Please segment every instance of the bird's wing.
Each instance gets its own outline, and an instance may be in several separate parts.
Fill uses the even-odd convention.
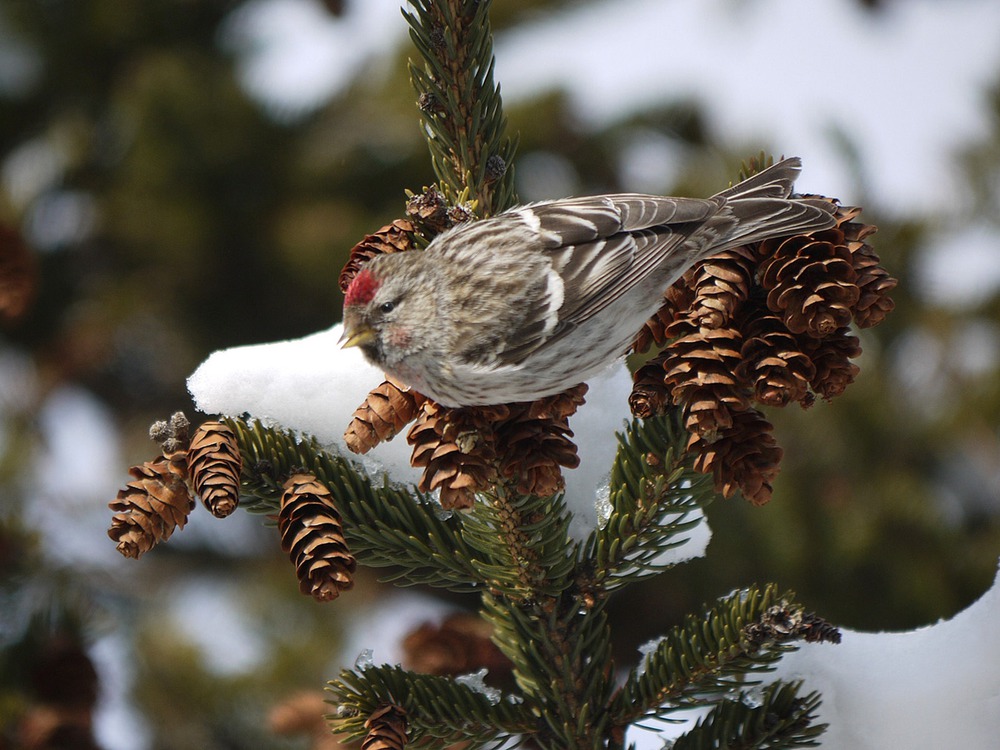
[[[536,232],[547,250],[609,237],[617,233],[704,220],[719,210],[724,201],[716,198],[703,199],[676,197],[664,197],[631,193],[574,198],[530,204],[512,210],[503,216],[519,218]]]
[[[540,237],[550,262],[546,293],[531,300],[512,345],[499,355],[503,364],[519,364],[540,346],[564,335],[575,326],[596,314],[642,281],[724,204],[723,200],[679,198],[627,194],[573,199],[530,205],[512,211]]]

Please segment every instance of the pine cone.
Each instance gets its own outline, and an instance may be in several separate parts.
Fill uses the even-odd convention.
[[[516,490],[521,494],[551,496],[565,487],[561,467],[574,468],[580,464],[576,446],[571,439],[573,434],[568,425],[568,419],[584,401],[587,385],[581,384],[564,392],[529,403],[510,405],[511,414],[495,426],[495,445],[501,454],[500,471],[503,476],[516,479]]]
[[[663,303],[657,312],[644,326],[638,334],[632,348],[635,353],[644,353],[654,344],[658,347],[664,346],[670,337],[667,332],[668,328],[681,313],[688,310],[693,302],[694,294],[689,283],[692,276],[691,271],[665,291]]]
[[[434,185],[424,189],[423,193],[415,195],[408,200],[406,206],[406,214],[419,225],[423,235],[429,239],[458,224],[465,223],[474,219],[473,213],[465,206],[450,206],[445,198]],[[426,100],[426,105],[434,107],[434,100]]]
[[[877,226],[854,221],[863,212],[860,207],[837,205],[835,214],[839,228],[844,234],[845,241],[852,255],[860,296],[854,310],[854,319],[858,326],[864,328],[878,325],[894,307],[894,301],[887,295],[898,283],[880,264],[880,259],[866,239],[877,232]]]
[[[407,220],[396,220],[389,224],[384,226],[372,234],[366,236],[352,248],[349,258],[342,271],[339,278],[339,285],[342,292],[346,291],[354,277],[362,265],[377,255],[408,251],[414,247],[413,236],[415,229],[413,223]]]
[[[860,372],[860,368],[849,360],[862,354],[859,339],[849,333],[849,329],[844,328],[823,339],[813,339],[804,337],[800,342],[803,346],[803,350],[811,359],[815,367],[815,372],[810,383],[812,390],[828,401],[832,398],[841,394]]]
[[[747,387],[736,375],[741,356],[741,333],[732,327],[696,330],[691,322],[685,319],[675,323],[668,331],[678,336],[665,351],[670,355],[664,359],[665,383],[675,404],[685,406],[688,430],[711,442],[721,430],[732,427],[734,415],[749,407]]]
[[[750,409],[750,400],[741,388],[712,387],[705,386],[689,390],[683,404],[686,430],[709,443],[719,439],[720,434],[732,428],[738,415]]]
[[[782,240],[774,240],[761,243],[762,251],[771,255],[762,265],[759,275],[761,285],[768,291],[767,305],[773,312],[781,314],[789,330],[794,333],[806,333],[818,339],[851,322],[854,307],[860,296],[852,255],[846,244],[843,231],[831,228],[811,235],[798,235]]]
[[[421,394],[387,376],[386,381],[369,393],[365,401],[355,411],[344,435],[345,442],[353,453],[364,454],[380,442],[390,440],[407,424],[415,418],[426,398]]]
[[[210,512],[218,518],[223,518],[235,511],[239,501],[239,491],[242,460],[236,436],[227,425],[216,421],[209,421],[202,424],[192,437],[188,451],[188,463],[192,486]]]
[[[149,432],[150,438],[160,444],[164,458],[168,460],[170,470],[180,479],[186,482],[188,478],[188,450],[190,442],[189,435],[190,422],[182,411],[177,411],[168,420],[154,422],[151,426]]]
[[[732,328],[698,330],[689,320],[685,319],[673,324],[667,331],[675,337],[668,348],[670,355],[664,360],[665,382],[675,403],[686,401],[688,392],[697,388],[706,386],[731,388],[740,386],[734,374],[741,356],[742,335],[738,329]]]
[[[37,271],[33,256],[17,231],[0,223],[0,321],[14,322],[20,319],[27,311],[35,295],[37,284]]]
[[[866,239],[878,229],[873,225],[866,225],[852,222],[844,225],[845,238],[852,254],[860,295],[854,310],[854,319],[859,327],[866,328],[878,325],[894,308],[894,302],[888,294],[899,284],[880,264],[880,258]]]
[[[816,369],[810,357],[802,352],[798,340],[787,329],[780,317],[765,310],[758,310],[752,315],[747,317],[742,323],[745,338],[741,350],[742,360],[737,369],[737,375],[752,386],[755,401],[770,406],[783,407],[789,403],[798,402],[804,407],[810,406],[814,399],[809,387],[816,373]]]
[[[728,499],[739,489],[745,498],[755,505],[762,505],[769,501],[772,493],[772,482],[778,474],[782,451],[771,434],[773,427],[759,411],[751,409],[734,415],[734,425],[720,433],[715,441],[709,442],[695,433],[689,440],[688,452],[695,455],[694,469],[702,473],[712,473],[716,490]]]
[[[577,412],[578,408],[584,403],[588,387],[584,382],[562,392],[526,403],[528,418],[542,420],[554,420],[567,419]],[[512,404],[508,408],[516,407]]]
[[[285,482],[278,518],[282,549],[288,553],[295,567],[301,592],[310,595],[318,601],[329,601],[338,597],[342,591],[352,588],[356,562],[345,541],[340,518],[330,491],[311,474],[295,474]]]
[[[671,398],[664,380],[664,360],[669,356],[669,352],[663,352],[636,370],[633,374],[633,387],[629,399],[630,410],[635,417],[645,419],[664,414]]]
[[[402,642],[405,662],[408,668],[421,673],[443,676],[455,676],[472,673],[484,668],[489,670],[491,677],[508,677],[512,670],[512,663],[496,646],[491,639],[493,628],[485,621],[476,615],[462,613],[449,616],[439,625],[424,623],[406,636]]]
[[[152,548],[157,542],[167,540],[178,526],[183,528],[195,503],[186,484],[171,466],[169,460],[161,456],[156,459],[130,468],[128,473],[134,478],[109,506],[114,513],[108,535],[117,545],[118,551],[126,557],[137,558]]]
[[[747,623],[742,630],[742,635],[753,650],[769,645],[787,643],[798,640],[814,643],[818,642],[841,643],[842,635],[838,628],[813,613],[805,612],[799,608],[790,608],[786,602],[770,606],[757,620]]]
[[[741,306],[748,298],[760,260],[752,246],[741,246],[720,253],[696,265],[690,285],[694,293],[687,318],[700,328],[715,329],[729,325]]]
[[[406,711],[399,706],[390,704],[381,707],[372,713],[365,723],[368,733],[362,741],[360,746],[361,750],[403,750],[408,742]]]
[[[472,507],[476,492],[487,488],[494,475],[493,467],[496,455],[492,422],[510,415],[510,410],[507,406],[486,407],[448,408],[428,399],[423,404],[415,422],[408,433],[407,440],[413,447],[411,465],[425,468],[418,487],[423,492],[440,491],[440,502],[445,509],[463,509]]]

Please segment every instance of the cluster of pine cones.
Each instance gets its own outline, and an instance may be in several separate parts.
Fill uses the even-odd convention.
[[[666,292],[663,306],[637,337],[635,352],[646,353],[654,344],[660,350],[635,372],[630,405],[635,415],[644,418],[663,412],[670,404],[683,408],[689,436],[688,448],[698,472],[712,473],[717,491],[729,498],[738,489],[747,500],[759,505],[769,500],[782,453],[773,436],[771,424],[755,405],[782,407],[795,402],[809,408],[817,396],[828,400],[842,393],[860,371],[852,361],[862,352],[857,337],[850,334],[850,323],[862,328],[878,325],[894,307],[889,293],[898,283],[884,269],[867,239],[877,228],[855,221],[862,209],[836,205],[836,228],[739,247],[698,264]]]
[[[223,518],[233,513],[238,505],[243,461],[236,434],[227,424],[213,420],[204,422],[189,437],[190,423],[182,412],[177,412],[169,420],[153,423],[149,435],[162,446],[161,455],[128,470],[133,478],[109,505],[113,513],[109,535],[123,556],[137,558],[184,526],[198,496],[213,515]],[[312,475],[300,473],[291,475],[284,483],[277,519],[282,549],[288,554],[295,568],[301,591],[319,601],[330,601],[352,587],[356,561],[345,541],[341,518],[329,489]]]
[[[856,221],[862,209],[842,206],[832,199],[838,225],[827,230],[739,247],[698,264],[665,293],[663,306],[639,334],[633,348],[636,354],[656,353],[635,371],[630,406],[635,416],[648,419],[672,406],[683,408],[690,437],[687,448],[697,471],[712,474],[716,490],[728,498],[738,490],[753,504],[768,502],[782,454],[769,422],[756,405],[781,407],[794,402],[808,408],[818,396],[827,400],[843,392],[859,372],[852,360],[862,352],[857,338],[849,333],[851,322],[862,328],[877,325],[894,308],[889,293],[897,283],[884,269],[867,239],[877,228]],[[357,409],[344,437],[351,450],[362,454],[415,420],[406,437],[413,446],[412,464],[423,469],[420,490],[439,490],[444,508],[470,507],[476,494],[500,478],[512,480],[517,492],[547,495],[563,488],[561,469],[579,463],[567,420],[583,402],[584,385],[534,403],[453,409],[444,407],[388,379]],[[415,236],[429,237],[470,217],[431,189],[410,199],[407,219],[398,220],[363,239],[354,249],[339,279],[344,290],[362,264],[377,254],[413,250]]]

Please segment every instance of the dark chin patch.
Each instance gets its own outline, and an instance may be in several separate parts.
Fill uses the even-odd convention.
[[[373,341],[360,345],[360,348],[369,361],[374,363],[381,364],[383,360],[381,349],[377,342]]]

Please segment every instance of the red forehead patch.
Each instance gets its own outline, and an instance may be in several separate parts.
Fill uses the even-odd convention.
[[[349,285],[345,295],[345,306],[364,305],[371,301],[380,285],[380,283],[367,268],[362,268],[356,275]]]

